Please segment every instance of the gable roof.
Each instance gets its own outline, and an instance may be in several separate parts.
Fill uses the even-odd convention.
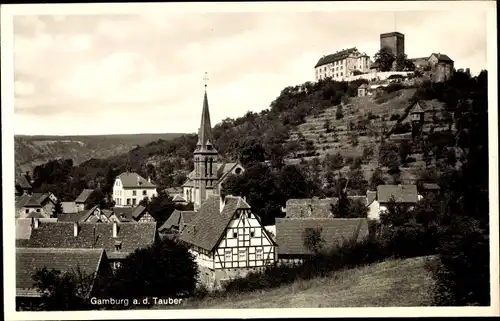
[[[239,165],[243,167],[239,162],[230,162],[222,161],[224,162],[219,162],[216,164],[217,182],[214,184],[216,185],[220,183],[235,167]],[[181,186],[186,187],[192,187],[194,186],[195,170],[192,170],[187,176],[185,183]]]
[[[439,53],[432,53],[430,57],[435,56],[438,60],[440,62],[453,62],[453,61],[448,55]]]
[[[157,186],[142,177],[138,174],[134,172],[126,172],[117,176],[117,179],[120,179],[124,188],[154,188]]]
[[[137,249],[149,246],[154,242],[156,235],[156,223],[118,224],[118,233],[116,238],[113,238],[113,224],[107,223],[78,223],[79,232],[75,238],[74,233],[74,223],[70,222],[40,222],[39,227],[32,230],[28,247],[53,248],[104,248],[110,258],[123,258]],[[115,241],[122,241],[122,246],[119,251],[115,251]]]
[[[212,251],[217,244],[224,233],[228,224],[238,209],[250,209],[250,206],[240,197],[230,196],[226,196],[225,200],[225,204],[221,212],[220,207],[220,196],[211,196],[204,201],[199,209],[188,224],[184,228],[180,234],[180,238],[183,242],[197,246],[207,250]]]
[[[357,88],[359,89],[367,89],[368,87],[368,85],[364,83]]]
[[[285,218],[276,218],[276,242],[278,245],[278,255],[311,255],[312,252],[304,246],[304,238],[303,233],[309,228],[322,228],[322,237],[325,241],[324,246],[328,248],[335,245],[339,245],[345,240],[350,240],[359,228],[358,240],[368,236],[368,229],[367,220],[363,218],[334,218],[330,219],[308,218],[295,218],[291,219]]]
[[[180,211],[176,209],[177,210],[174,210],[166,221],[162,225],[158,230],[161,231],[167,230],[171,228],[176,226],[178,227],[179,226],[180,216]]]
[[[78,211],[77,206],[75,202],[61,202],[63,210],[63,213],[68,214],[77,213]]]
[[[86,202],[89,197],[93,192],[95,190],[91,189],[84,189],[80,194],[75,200],[75,203],[82,203]]]
[[[79,222],[82,218],[87,217],[88,217],[88,214],[89,210],[83,210],[85,211],[81,211],[74,213],[67,213],[59,214],[58,217],[58,221],[61,222]]]
[[[377,188],[377,200],[382,203],[388,203],[394,197],[395,202],[400,203],[416,203],[418,200],[417,185],[379,185]]]
[[[114,206],[113,211],[118,219],[120,220],[124,219],[130,221],[135,220],[133,221],[137,221],[140,216],[146,212],[146,208],[144,206],[140,205],[139,206],[133,207],[115,207]]]
[[[34,286],[33,274],[39,269],[45,267],[50,270],[55,269],[61,271],[61,273],[76,271],[77,267],[86,275],[93,275],[93,279],[105,255],[104,249],[72,249],[50,248],[16,248],[16,295],[20,296],[37,297],[41,295]]]
[[[29,198],[25,204],[24,203],[23,207],[40,207],[44,204],[47,199],[51,199],[49,198],[50,194],[48,193],[33,193]]]
[[[34,222],[33,223],[34,218],[20,218],[16,219],[16,240],[28,240],[30,237]],[[58,218],[38,218],[39,222],[57,222]]]
[[[30,201],[31,197],[31,195],[21,195],[23,196],[16,197],[15,206],[16,210],[20,210],[22,208]]]
[[[16,177],[15,182],[16,186],[18,186],[23,189],[31,189],[32,187],[30,183],[26,177],[25,175],[20,175]]]
[[[375,191],[367,191],[367,198],[366,196],[367,200],[367,205],[370,205],[377,197],[377,192]]]
[[[352,53],[357,52],[357,48],[347,48],[349,49],[342,50],[336,53],[331,54],[324,56],[318,60],[318,61],[314,68],[331,63],[342,60],[346,58]]]
[[[333,198],[316,199],[318,198],[295,199],[289,199],[286,203],[286,218],[292,218],[311,217],[322,218],[333,217],[331,214],[331,205],[335,205],[338,201],[338,198],[332,197]]]
[[[173,202],[184,202],[186,201],[181,195],[177,194],[175,194],[172,199]]]

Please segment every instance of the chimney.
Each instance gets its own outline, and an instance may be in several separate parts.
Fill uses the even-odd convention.
[[[37,218],[32,217],[31,224],[32,228],[37,229],[39,226],[39,219]]]
[[[151,182],[151,179],[149,175],[148,178],[148,182]]]
[[[117,238],[118,230],[118,226],[116,221],[113,221],[113,238]]]
[[[78,222],[74,222],[74,237],[77,237],[78,236],[79,228]]]
[[[220,199],[220,212],[221,214],[225,206],[226,200],[227,197],[231,195],[223,196],[221,194]]]

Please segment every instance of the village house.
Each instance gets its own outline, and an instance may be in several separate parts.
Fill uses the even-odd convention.
[[[49,222],[38,222],[35,228],[32,229],[30,237],[25,246],[31,248],[58,248],[105,249],[109,259],[113,268],[117,268],[123,261],[129,255],[138,249],[145,248],[153,244],[157,239],[156,223],[143,223],[131,224],[125,223],[121,224],[116,222],[110,223]]]
[[[386,212],[391,201],[397,204],[407,205],[410,209],[414,207],[418,201],[422,199],[422,196],[418,194],[416,185],[379,185],[376,191],[367,191],[367,198],[372,201],[368,205],[368,219],[379,221],[382,213]]]
[[[332,213],[332,206],[336,205],[338,201],[337,197],[326,198],[320,199],[316,197],[311,198],[299,199],[291,199],[287,200],[285,210],[286,218],[335,218],[335,213]],[[360,201],[363,205],[367,205],[367,201],[366,196],[360,196],[350,195],[346,197],[351,201]]]
[[[240,197],[228,196],[224,197],[212,195],[204,201],[201,207],[193,216],[189,223],[185,225],[179,237],[181,241],[189,246],[191,251],[195,256],[200,269],[200,282],[209,288],[219,288],[227,281],[273,264],[276,260],[276,244],[262,225],[259,218],[252,212],[250,206]]]
[[[87,200],[88,202],[89,198],[94,191],[93,189],[84,189],[80,194],[75,200],[77,211],[81,211],[85,210],[85,206],[87,205]]]
[[[152,183],[150,179],[145,179],[135,172],[124,172],[116,177],[113,189],[113,199],[116,207],[133,207],[138,205],[145,198],[151,199],[157,195],[156,185]]]
[[[15,182],[15,187],[16,191],[15,195],[17,196],[28,195],[32,193],[33,189],[31,184],[25,175],[20,175],[16,177]]]
[[[310,258],[313,254],[312,249],[305,246],[305,240],[308,230],[317,230],[321,231],[321,237],[324,242],[321,249],[327,250],[335,246],[341,245],[347,241],[360,241],[368,237],[368,228],[367,219],[361,218],[276,218],[276,233],[277,253],[278,264],[282,264],[293,265],[301,263],[305,259]]]
[[[184,226],[190,222],[196,212],[194,211],[184,211],[174,210],[170,216],[165,222],[158,230],[160,233],[165,234],[171,232],[182,232]]]
[[[213,141],[207,93],[205,90],[200,128],[199,129],[197,146],[194,152],[194,170],[188,174],[187,180],[183,185],[184,199],[188,202],[192,202],[194,206],[194,211],[198,210],[205,199],[212,195],[220,195],[221,187],[222,183],[232,174],[238,175],[244,172],[243,166],[239,163],[230,163],[223,161],[213,145]]]
[[[59,271],[63,274],[68,272],[73,273],[81,272],[88,283],[88,292],[84,294],[86,298],[97,297],[101,294],[109,277],[111,277],[112,273],[106,253],[103,249],[46,248],[16,248],[16,306],[18,310],[28,309],[39,306],[41,299],[41,294],[34,285],[33,275],[39,270],[46,268],[50,270],[54,269]]]
[[[27,242],[29,241],[31,234],[32,229],[37,228],[40,222],[56,222],[59,220],[56,218],[36,218],[33,217],[29,218],[19,218],[15,220],[16,227],[15,241],[16,239],[16,247],[24,247]]]
[[[50,193],[34,193],[30,195],[26,194],[16,197],[16,201],[15,205],[16,211],[16,218],[23,218],[30,217],[36,214],[36,217],[45,217],[47,218],[52,217],[55,205],[57,202],[57,198],[54,194]]]
[[[364,84],[362,84],[362,85],[358,87],[358,97],[363,97],[368,95],[368,87],[369,89],[368,85]]]
[[[146,207],[140,205],[135,207],[113,207],[112,211],[118,221],[123,223],[128,222],[136,223],[149,222],[155,222],[155,220],[151,214],[147,211]]]
[[[356,47],[339,51],[333,54],[326,55],[319,59],[314,68],[316,81],[322,80],[330,77],[332,80],[341,81],[347,77],[352,76],[357,72],[363,73],[369,71],[370,67],[370,57],[364,53],[360,53]]]

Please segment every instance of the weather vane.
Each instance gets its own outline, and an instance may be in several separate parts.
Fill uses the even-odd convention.
[[[208,81],[209,79],[206,71],[205,74],[205,75],[203,79],[205,82],[205,89],[207,86]]]

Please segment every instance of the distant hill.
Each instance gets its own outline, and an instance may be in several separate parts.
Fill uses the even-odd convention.
[[[152,141],[165,140],[171,140],[182,135],[178,133],[167,133],[165,134],[121,134],[113,135],[51,136],[37,135],[33,136],[23,135],[16,135],[14,139],[15,141],[15,167],[16,173],[23,173],[27,171],[31,171],[38,165],[44,164],[50,160],[61,158],[71,158],[76,166],[77,165],[92,158],[106,158],[117,155],[126,153],[137,146],[144,145]]]

